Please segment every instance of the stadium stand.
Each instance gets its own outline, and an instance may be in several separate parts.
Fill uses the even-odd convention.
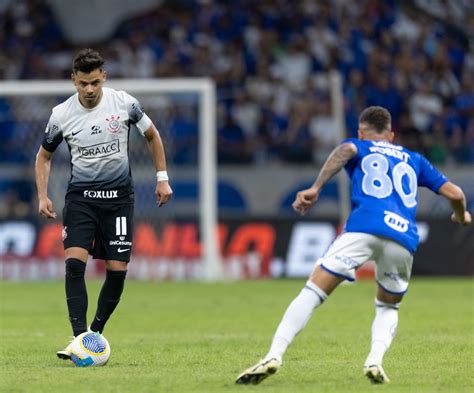
[[[455,166],[474,163],[474,16],[472,3],[466,0],[405,2],[392,0],[339,1],[244,1],[163,1],[153,9],[118,24],[113,34],[102,41],[86,43],[102,52],[107,61],[107,70],[111,78],[129,78],[210,76],[216,81],[218,92],[218,159],[221,164],[254,165],[276,162],[300,164],[319,163],[337,142],[333,137],[326,72],[334,68],[343,75],[347,135],[356,135],[358,112],[367,105],[383,105],[391,111],[398,140],[412,149],[422,151],[435,164]],[[0,79],[69,79],[71,57],[82,46],[67,39],[52,6],[58,2],[20,0],[2,2],[0,9]],[[27,125],[17,123],[7,101],[0,98],[0,122],[1,126],[0,163],[31,166],[38,144],[37,136],[28,131]],[[194,165],[197,155],[187,148],[197,140],[197,126],[190,120],[189,111],[176,106],[166,116],[166,129],[174,143],[173,163],[177,165]],[[29,201],[28,190],[18,191],[17,196],[5,195],[11,188],[6,179],[0,185],[1,200]],[[49,102],[43,110],[50,111]]]

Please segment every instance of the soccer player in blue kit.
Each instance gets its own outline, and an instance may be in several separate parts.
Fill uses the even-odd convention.
[[[236,384],[257,384],[280,369],[282,365],[282,357],[297,334],[302,331],[315,309],[320,306],[338,285],[345,280],[354,281],[356,269],[369,260],[376,261],[376,273],[377,291],[375,301],[375,318],[372,325],[372,337],[371,348],[363,368],[364,375],[373,383],[388,383],[389,379],[382,368],[383,356],[388,349],[396,332],[398,321],[398,308],[407,289],[412,267],[413,257],[419,242],[415,218],[417,203],[417,186],[426,187],[448,199],[453,210],[451,220],[464,226],[471,224],[471,215],[466,209],[466,199],[463,191],[432,166],[423,156],[392,143],[394,135],[391,129],[391,116],[385,108],[375,106],[364,109],[359,118],[358,139],[346,139],[330,154],[312,187],[298,192],[292,208],[303,215],[317,200],[324,185],[344,167],[350,179],[352,194],[352,212],[342,233],[319,260],[304,287],[287,309],[275,333],[268,353],[260,362],[249,368],[237,377]]]

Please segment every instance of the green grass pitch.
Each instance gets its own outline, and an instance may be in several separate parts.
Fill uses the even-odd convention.
[[[342,285],[314,314],[303,333],[297,337],[287,353],[281,371],[258,386],[234,385],[235,378],[242,370],[256,362],[266,352],[275,329],[286,307],[303,286],[305,280],[275,280],[211,284],[182,282],[178,283],[127,282],[122,301],[104,332],[111,344],[112,354],[108,365],[100,368],[75,368],[71,362],[57,359],[54,352],[67,344],[70,331],[67,319],[63,283],[57,282],[29,283],[1,283],[0,346],[0,392],[185,392],[368,392],[474,392],[474,288],[472,279],[428,279],[414,278],[400,310],[398,334],[385,358],[384,367],[392,382],[388,385],[371,386],[362,374],[362,368],[369,346],[375,288],[373,282],[359,282],[354,285]],[[89,296],[89,318],[93,316],[100,282],[88,282]]]

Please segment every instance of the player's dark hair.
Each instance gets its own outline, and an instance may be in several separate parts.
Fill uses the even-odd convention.
[[[363,123],[373,128],[379,134],[389,129],[391,122],[391,116],[388,110],[382,107],[378,106],[372,106],[365,109],[360,115],[359,119],[359,123]]]
[[[103,70],[102,69],[105,62],[98,52],[94,50],[89,48],[85,48],[78,53],[73,60],[73,68],[72,66],[73,73],[77,73],[79,71],[86,73],[89,73],[97,69]]]

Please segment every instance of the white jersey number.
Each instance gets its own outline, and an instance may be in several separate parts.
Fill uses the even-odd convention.
[[[364,176],[362,180],[362,189],[365,194],[375,197],[379,199],[385,198],[391,195],[394,188],[406,207],[410,208],[416,206],[417,184],[417,177],[415,172],[411,166],[404,162],[401,162],[394,166],[392,173],[393,183],[388,174],[390,168],[387,158],[378,153],[373,153],[363,158],[361,166]],[[408,176],[408,193],[403,187],[402,182],[404,175]]]
[[[123,236],[127,235],[127,228],[126,217],[124,216],[120,217],[116,217],[116,236]]]

